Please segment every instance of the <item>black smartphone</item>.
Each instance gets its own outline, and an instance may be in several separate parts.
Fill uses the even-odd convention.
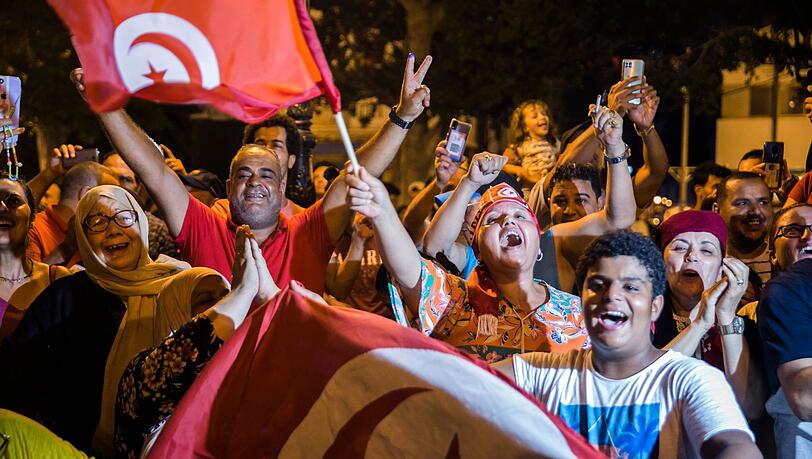
[[[762,162],[765,163],[765,173],[766,171],[765,182],[770,189],[775,189],[780,188],[782,177],[781,169],[783,164],[784,152],[784,143],[768,141],[764,143],[763,149]]]
[[[97,148],[84,148],[84,149],[76,151],[76,155],[74,158],[70,158],[62,157],[62,164],[64,168],[68,169],[74,166],[79,163],[87,161],[92,161],[99,162],[99,152]]]
[[[450,123],[448,133],[446,138],[447,142],[446,148],[449,153],[451,159],[456,162],[461,161],[468,136],[472,127],[472,125],[453,118]]]

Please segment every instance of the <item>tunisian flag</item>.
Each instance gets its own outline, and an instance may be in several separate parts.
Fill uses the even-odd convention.
[[[462,354],[450,346],[378,316],[359,311],[320,305],[287,289],[278,295],[277,299],[254,312],[217,354],[187,392],[150,452],[149,458],[231,457],[236,458],[273,457],[293,458],[310,457],[341,458],[385,457],[457,458],[470,457],[603,457],[532,397],[522,392],[482,362]]]
[[[255,123],[271,116],[281,108],[326,94],[335,113],[340,112],[340,97],[303,0],[48,0],[72,33],[74,46],[83,65],[87,98],[92,109],[98,113],[122,108],[131,95],[153,101],[188,104],[211,104],[222,111],[247,123]]]

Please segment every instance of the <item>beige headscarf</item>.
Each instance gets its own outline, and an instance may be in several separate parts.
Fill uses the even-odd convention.
[[[128,192],[117,186],[103,185],[91,189],[79,202],[75,217],[75,231],[79,251],[89,277],[104,289],[122,298],[126,306],[126,311],[120,324],[106,363],[102,399],[100,419],[93,441],[93,449],[105,455],[112,455],[112,445],[115,402],[117,390],[122,373],[131,360],[141,351],[158,344],[170,333],[190,320],[191,294],[198,282],[214,272],[206,268],[189,269],[189,264],[167,257],[161,257],[160,262],[152,261],[148,254],[148,223],[146,215],[137,202]],[[92,250],[84,231],[83,222],[101,198],[110,199],[126,209],[132,209],[136,212],[141,236],[141,251],[136,269],[129,271],[122,271],[109,268]],[[174,290],[184,290],[188,292],[185,296],[179,294],[159,296],[162,290],[172,284]]]

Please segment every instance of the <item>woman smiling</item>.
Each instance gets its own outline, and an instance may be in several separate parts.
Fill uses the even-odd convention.
[[[117,386],[124,368],[137,353],[160,342],[165,336],[225,294],[229,290],[223,277],[210,269],[194,268],[167,257],[158,262],[151,260],[147,252],[147,220],[136,200],[124,189],[113,186],[99,186],[88,192],[79,203],[75,218],[77,242],[86,270],[56,281],[36,299],[17,329],[0,347],[0,365],[16,378],[1,381],[0,400],[3,406],[35,419],[82,450],[99,452],[109,454],[112,449],[113,412]]]
[[[28,242],[27,234],[34,219],[35,202],[31,192],[24,182],[3,177],[0,180],[0,341],[14,331],[28,308],[40,292],[56,279],[69,274],[67,269],[56,266],[50,267],[46,264],[33,261],[25,255]]]

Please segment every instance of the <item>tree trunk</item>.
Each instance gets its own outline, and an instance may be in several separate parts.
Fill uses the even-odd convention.
[[[434,148],[439,139],[442,123],[436,124],[433,128],[429,127],[427,112],[413,125],[400,150],[396,167],[396,173],[401,194],[400,204],[408,203],[407,190],[408,184],[415,180],[424,181],[432,172],[433,168]],[[399,0],[406,11],[407,31],[405,41],[406,50],[415,54],[416,68],[420,64],[425,56],[430,53],[432,38],[444,14],[444,9],[441,2],[426,0]],[[432,69],[430,69],[424,82],[430,87]]]

